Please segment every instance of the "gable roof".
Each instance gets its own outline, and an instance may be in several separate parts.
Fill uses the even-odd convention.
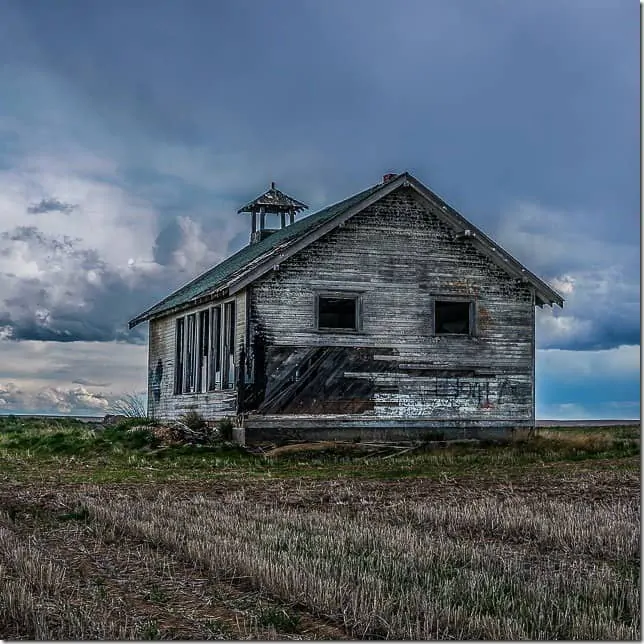
[[[564,299],[553,289],[524,266],[425,186],[409,174],[405,172],[383,184],[378,184],[274,232],[262,241],[247,246],[207,271],[198,276],[128,322],[130,329],[144,321],[193,306],[215,296],[235,293],[254,281],[278,264],[340,225],[353,216],[402,186],[412,188],[430,207],[432,212],[452,227],[457,238],[465,238],[499,266],[515,277],[529,283],[535,288],[537,306],[557,304],[563,306]]]

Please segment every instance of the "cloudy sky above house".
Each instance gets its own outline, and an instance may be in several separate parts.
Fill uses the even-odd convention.
[[[447,0],[270,0],[0,1],[0,267],[0,411],[103,413],[115,396],[146,389],[146,325],[127,331],[127,320],[248,242],[249,222],[235,210],[274,182],[315,209],[377,183],[384,172],[408,170],[566,296],[566,308],[537,310],[537,415],[544,418],[639,418],[639,168],[639,5],[634,0],[545,0],[522,2]]]

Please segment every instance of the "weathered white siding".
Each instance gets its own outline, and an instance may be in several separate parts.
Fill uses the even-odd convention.
[[[411,191],[401,188],[288,260],[250,287],[251,332],[261,334],[266,355],[268,389],[279,364],[296,363],[305,348],[363,348],[373,364],[356,370],[352,363],[320,358],[320,369],[329,369],[325,382],[315,381],[320,388],[320,399],[331,393],[347,407],[341,389],[350,381],[369,380],[373,386],[369,402],[355,417],[368,424],[369,419],[430,419],[428,426],[458,424],[519,426],[533,424],[534,305],[532,287],[509,276],[470,244],[467,239],[455,240],[453,230],[441,222]],[[344,290],[362,293],[362,328],[358,333],[320,332],[315,330],[315,293],[326,290]],[[476,336],[433,336],[433,299],[442,295],[472,297],[476,302]],[[311,414],[334,414],[338,410],[315,399],[309,408]],[[297,414],[300,425],[307,410],[292,405],[290,413]],[[260,415],[249,418],[249,426],[261,426]],[[337,391],[331,392],[333,379],[337,382]]]

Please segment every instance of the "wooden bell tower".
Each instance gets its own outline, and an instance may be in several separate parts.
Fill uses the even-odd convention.
[[[296,213],[308,209],[307,205],[287,195],[276,188],[272,181],[270,189],[238,210],[237,213],[252,213],[252,228],[250,240],[251,244],[258,243],[280,229],[294,223]],[[266,215],[280,215],[280,228],[266,228]],[[288,224],[285,222],[288,215]]]

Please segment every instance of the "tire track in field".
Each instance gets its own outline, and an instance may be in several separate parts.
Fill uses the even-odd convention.
[[[305,637],[312,639],[349,639],[344,630],[300,609],[289,607],[287,613],[283,604],[257,591],[243,579],[229,583],[209,580],[192,562],[185,561],[169,550],[151,547],[144,539],[120,534],[115,539],[105,527],[85,523],[81,516],[61,522],[60,516],[75,514],[73,495],[63,498],[55,494],[48,494],[30,503],[27,498],[12,502],[9,507],[14,529],[23,536],[30,537],[43,551],[51,553],[85,589],[88,597],[95,593],[104,597],[106,606],[111,605],[112,619],[118,613],[131,615],[144,630],[143,637],[156,634],[184,639],[288,639]],[[271,625],[270,620],[279,622],[290,617],[294,625],[285,632]],[[4,505],[0,497],[0,512]]]

